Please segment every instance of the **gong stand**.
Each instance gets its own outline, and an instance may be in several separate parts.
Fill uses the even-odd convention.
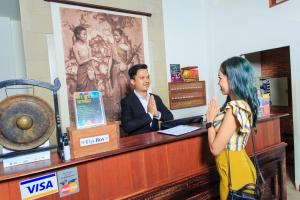
[[[56,123],[56,131],[57,145],[53,145],[46,147],[39,147],[30,149],[13,151],[14,152],[4,154],[0,154],[0,158],[8,158],[17,156],[27,154],[44,151],[52,149],[57,148],[57,150],[61,160],[64,161],[63,144],[63,137],[61,129],[61,124],[59,112],[58,101],[57,92],[61,86],[60,82],[58,78],[57,77],[54,81],[54,86],[49,83],[36,80],[15,79],[11,80],[1,81],[0,84],[0,89],[10,86],[20,85],[35,86],[47,89],[52,91],[53,95],[54,107],[55,116],[54,116]],[[17,125],[19,127],[18,121],[23,122],[23,121],[28,122],[28,119],[27,119],[22,116],[22,119],[17,119]],[[22,100],[22,96],[18,98],[15,101]],[[24,130],[25,130],[28,123],[24,125],[24,123],[21,125],[25,126]],[[42,104],[43,107],[47,107],[49,105],[44,105]],[[38,97],[34,97],[32,98],[36,98]],[[42,101],[41,98],[40,101]]]

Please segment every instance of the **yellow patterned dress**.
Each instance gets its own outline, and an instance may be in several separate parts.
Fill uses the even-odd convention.
[[[222,123],[225,114],[228,108],[232,108],[233,114],[239,122],[240,126],[233,134],[230,139],[225,149],[215,158],[216,162],[217,169],[220,177],[220,199],[223,200],[227,199],[228,189],[228,155],[230,158],[230,169],[231,175],[232,189],[235,190],[239,189],[246,184],[256,182],[256,171],[254,166],[252,162],[245,151],[245,147],[247,143],[248,138],[251,132],[252,114],[251,110],[249,106],[245,101],[241,100],[235,100],[227,103],[224,111],[219,113],[216,117],[213,124],[217,132]]]

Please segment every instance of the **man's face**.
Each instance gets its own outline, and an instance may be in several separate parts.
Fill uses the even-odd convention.
[[[136,77],[135,75],[134,79],[135,80],[131,79],[132,86],[133,85],[135,90],[138,92],[147,92],[149,88],[150,84],[150,77],[147,69],[139,69],[137,72]]]

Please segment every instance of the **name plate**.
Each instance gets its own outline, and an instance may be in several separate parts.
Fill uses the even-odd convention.
[[[119,147],[119,124],[115,123],[111,123],[109,124],[90,128],[82,129],[77,129],[74,127],[69,128],[68,130],[70,138],[71,154],[72,158],[76,158],[90,155],[99,153],[116,149]]]
[[[80,146],[82,147],[87,146],[94,145],[102,143],[109,142],[109,135],[107,134],[103,135],[101,135],[92,137],[84,138],[80,139]]]

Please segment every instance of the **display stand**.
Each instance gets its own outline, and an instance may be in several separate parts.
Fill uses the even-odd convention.
[[[0,154],[0,158],[11,158],[17,156],[34,153],[42,151],[47,151],[51,149],[56,148],[61,160],[64,161],[63,145],[62,140],[62,136],[60,117],[58,103],[58,95],[57,93],[61,85],[61,84],[58,78],[56,78],[53,85],[49,83],[41,81],[35,80],[16,79],[1,81],[0,84],[0,89],[5,88],[11,86],[21,85],[26,86],[34,86],[43,88],[52,91],[55,115],[56,127],[56,134],[57,144],[48,146],[46,147],[41,147],[27,150],[19,151],[15,151],[8,153],[4,154]]]
[[[3,167],[9,167],[18,165],[23,164],[39,161],[44,160],[49,160],[50,158],[50,148],[49,150],[45,150],[45,148],[49,147],[50,145],[49,139],[45,144],[42,145],[38,148],[44,148],[40,151],[34,152],[17,156],[12,157],[3,159]],[[12,153],[13,151],[3,148],[3,154]]]
[[[119,125],[116,123],[108,123],[110,124],[90,128],[82,129],[77,129],[74,127],[69,128],[68,131],[70,139],[71,153],[72,158],[77,158],[94,154],[112,150],[119,148]]]

